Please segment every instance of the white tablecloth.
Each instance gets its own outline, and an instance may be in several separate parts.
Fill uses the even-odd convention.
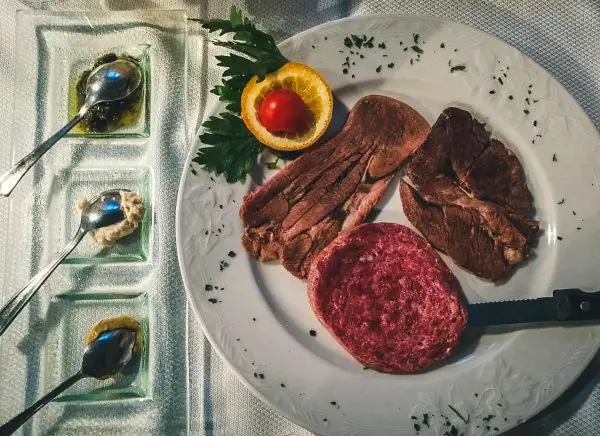
[[[0,132],[9,132],[12,101],[12,73],[14,65],[15,10],[29,6],[48,9],[106,9],[167,8],[186,9],[190,17],[226,17],[233,2],[255,18],[261,27],[282,39],[320,23],[352,15],[383,13],[401,13],[435,16],[465,23],[497,36],[516,47],[550,71],[575,97],[598,128],[600,124],[600,3],[596,0],[542,0],[534,1],[512,0],[429,0],[423,1],[345,0],[247,0],[234,2],[228,0],[59,0],[52,2],[1,0],[0,5],[0,99],[3,109],[0,115]],[[194,434],[223,435],[269,435],[285,436],[310,434],[256,399],[237,379],[210,347],[190,309],[182,306],[181,322],[188,323],[189,375],[182,374],[182,383],[189,382],[189,433]],[[600,375],[600,360],[598,356],[577,382],[554,404],[541,414],[509,433],[513,435],[600,435]],[[209,88],[220,78],[213,61],[201,55],[205,42],[197,26],[192,25],[190,39],[189,131],[192,138],[202,119]],[[9,143],[0,137],[2,159],[8,159]],[[184,292],[179,275],[172,277],[173,291]],[[14,260],[10,259],[0,261],[0,275]],[[180,168],[184,162],[173,162]]]

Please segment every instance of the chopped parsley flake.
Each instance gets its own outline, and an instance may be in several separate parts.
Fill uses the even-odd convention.
[[[415,45],[414,45],[410,48],[417,53],[422,54],[423,52],[423,50],[419,47]]]
[[[364,36],[363,34],[363,38],[361,38],[359,36],[351,34],[351,40],[357,48],[361,48],[361,47],[365,41],[363,39],[364,38],[366,40],[366,36]]]
[[[310,336],[314,337],[317,336],[317,332],[313,329],[310,329],[309,332]]]
[[[382,67],[381,65],[376,68],[376,72],[379,73],[381,72]]]
[[[453,73],[456,71],[464,71],[466,70],[466,66],[464,65],[458,65],[450,68],[450,72]]]
[[[424,413],[422,423],[428,427],[430,427],[429,420],[429,415],[428,413]]]

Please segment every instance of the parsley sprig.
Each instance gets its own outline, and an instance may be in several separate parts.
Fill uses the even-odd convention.
[[[226,106],[226,111],[216,116],[212,116],[203,123],[204,132],[200,136],[201,141],[206,147],[199,148],[197,156],[192,160],[208,171],[225,175],[227,182],[232,183],[245,180],[246,175],[251,171],[264,147],[247,128],[240,117],[241,109],[241,95],[245,86],[252,77],[257,75],[261,81],[269,73],[278,69],[289,61],[280,52],[272,36],[258,29],[247,17],[243,17],[241,11],[233,5],[229,20],[218,19],[208,20],[198,20],[209,33],[219,32],[219,36],[231,34],[231,41],[213,40],[214,45],[228,48],[243,55],[233,53],[216,57],[219,66],[224,67],[222,84],[216,86],[211,90]]]

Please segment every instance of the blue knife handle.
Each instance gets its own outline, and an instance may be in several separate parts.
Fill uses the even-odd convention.
[[[557,319],[561,321],[570,321],[600,319],[600,292],[585,292],[579,289],[558,289],[553,291],[553,301],[556,312]]]

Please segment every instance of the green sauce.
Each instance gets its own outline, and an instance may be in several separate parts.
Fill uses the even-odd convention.
[[[105,133],[136,124],[140,116],[143,102],[144,88],[143,83],[130,95],[126,98],[116,101],[99,103],[90,109],[80,122],[74,129],[75,133]],[[90,74],[95,68],[103,64],[115,61],[119,59],[126,60],[139,64],[138,60],[132,57],[126,55],[118,56],[114,53],[110,53],[99,57],[91,68],[82,72],[76,80],[71,83],[70,90],[70,111],[71,117],[75,117],[81,107],[85,103],[87,81]]]

